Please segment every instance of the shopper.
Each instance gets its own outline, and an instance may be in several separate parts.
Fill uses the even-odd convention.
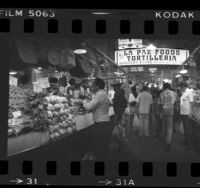
[[[93,150],[91,151],[96,151],[97,156],[99,151],[101,156],[101,150],[105,155],[108,146],[112,131],[112,126],[110,123],[109,111],[110,103],[109,97],[107,95],[105,89],[104,91],[105,85],[105,84],[103,80],[99,78],[96,78],[93,84],[93,91],[95,95],[91,102],[84,102],[83,105],[84,106],[86,110],[91,111],[93,115],[93,119],[95,123],[90,129],[90,137],[88,145],[92,145],[91,149]]]
[[[192,112],[193,96],[188,87],[186,83],[182,83],[181,85],[182,95],[180,101],[180,108],[181,118],[183,123],[184,133],[184,141],[185,149],[191,149],[191,132],[191,126],[189,122],[189,117],[191,116]]]
[[[109,89],[108,95],[111,102],[113,105],[113,101],[115,93],[113,86],[110,86]]]
[[[138,92],[136,90],[136,86],[132,86],[131,91],[131,93],[129,95],[129,103],[128,108],[130,119],[130,124],[128,136],[130,136],[133,131],[132,126],[134,117],[136,110],[136,101],[138,94]]]
[[[155,139],[158,140],[160,138],[162,130],[163,130],[162,117],[162,107],[160,101],[159,103],[160,95],[162,91],[158,90],[157,91],[156,98],[154,102],[155,102],[155,106],[154,110],[152,107],[152,111],[155,110]]]
[[[149,136],[149,116],[151,104],[153,103],[152,95],[148,92],[148,88],[147,86],[143,86],[142,91],[138,96],[136,100],[138,104],[137,103],[137,107],[139,114],[139,118],[142,134],[142,135],[147,136]]]
[[[115,93],[113,101],[113,106],[115,114],[115,125],[119,125],[118,124],[121,120],[123,113],[124,115],[125,110],[127,107],[127,101],[125,97],[125,93],[123,89],[120,89]]]
[[[180,130],[181,121],[180,106],[180,99],[182,94],[181,93],[179,89],[177,89],[175,93],[176,95],[176,100],[174,106],[174,112],[173,121],[174,127],[173,125],[174,129],[173,128],[174,132],[176,132]]]
[[[150,131],[152,134],[152,136],[155,136],[157,127],[157,119],[158,121],[160,117],[159,115],[160,111],[159,113],[158,102],[159,94],[158,90],[155,89],[151,94],[152,94],[153,100],[152,107],[150,113],[150,130],[152,131]]]
[[[165,149],[166,151],[170,151],[171,149],[171,143],[173,132],[173,122],[174,108],[174,104],[176,100],[176,98],[174,92],[170,90],[170,84],[168,83],[164,83],[163,87],[164,91],[161,93],[160,98],[160,102],[162,105],[162,115],[163,127],[165,131]]]

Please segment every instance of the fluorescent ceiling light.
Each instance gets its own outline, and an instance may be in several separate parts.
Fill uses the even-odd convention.
[[[92,14],[97,15],[106,15],[111,13],[108,12],[92,12]]]
[[[10,74],[8,75],[14,75],[18,73],[13,71],[8,73]]]
[[[77,49],[73,51],[75,52],[73,53],[80,54],[84,54],[88,51],[84,49]]]
[[[123,75],[125,73],[115,72],[114,73],[119,75]]]
[[[184,69],[179,72],[182,74],[186,74],[188,71],[185,69]]]
[[[43,67],[38,67],[39,70],[43,69],[41,68]]]

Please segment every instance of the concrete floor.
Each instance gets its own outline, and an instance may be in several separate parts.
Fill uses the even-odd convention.
[[[200,162],[200,155],[198,155],[195,151],[191,150],[185,150],[185,148],[181,143],[182,140],[183,142],[183,135],[179,133],[175,133],[173,136],[172,145],[172,150],[168,152],[164,150],[164,145],[162,139],[156,140],[152,137],[139,137],[135,135],[131,136],[128,141],[124,146],[123,149],[123,153],[116,153],[109,157],[111,161],[112,160],[133,161],[146,161],[151,162],[155,161],[176,162]]]

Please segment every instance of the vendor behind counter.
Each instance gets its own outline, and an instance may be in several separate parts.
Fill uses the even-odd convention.
[[[109,138],[111,137],[111,133],[113,128],[110,121],[109,113],[109,109],[111,104],[106,92],[104,89],[105,88],[105,84],[103,80],[98,78],[96,78],[93,84],[93,90],[95,94],[94,98],[89,102],[83,102],[83,105],[85,109],[92,112],[95,124],[91,127],[89,137],[91,137],[87,140],[89,140],[88,146],[89,144],[90,146],[91,151],[95,152],[96,155],[98,155],[98,152],[103,153],[105,153],[107,147],[109,142]]]

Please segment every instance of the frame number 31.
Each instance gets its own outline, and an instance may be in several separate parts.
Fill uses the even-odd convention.
[[[37,183],[37,178],[27,178],[26,180],[26,184],[29,185],[36,185]]]

